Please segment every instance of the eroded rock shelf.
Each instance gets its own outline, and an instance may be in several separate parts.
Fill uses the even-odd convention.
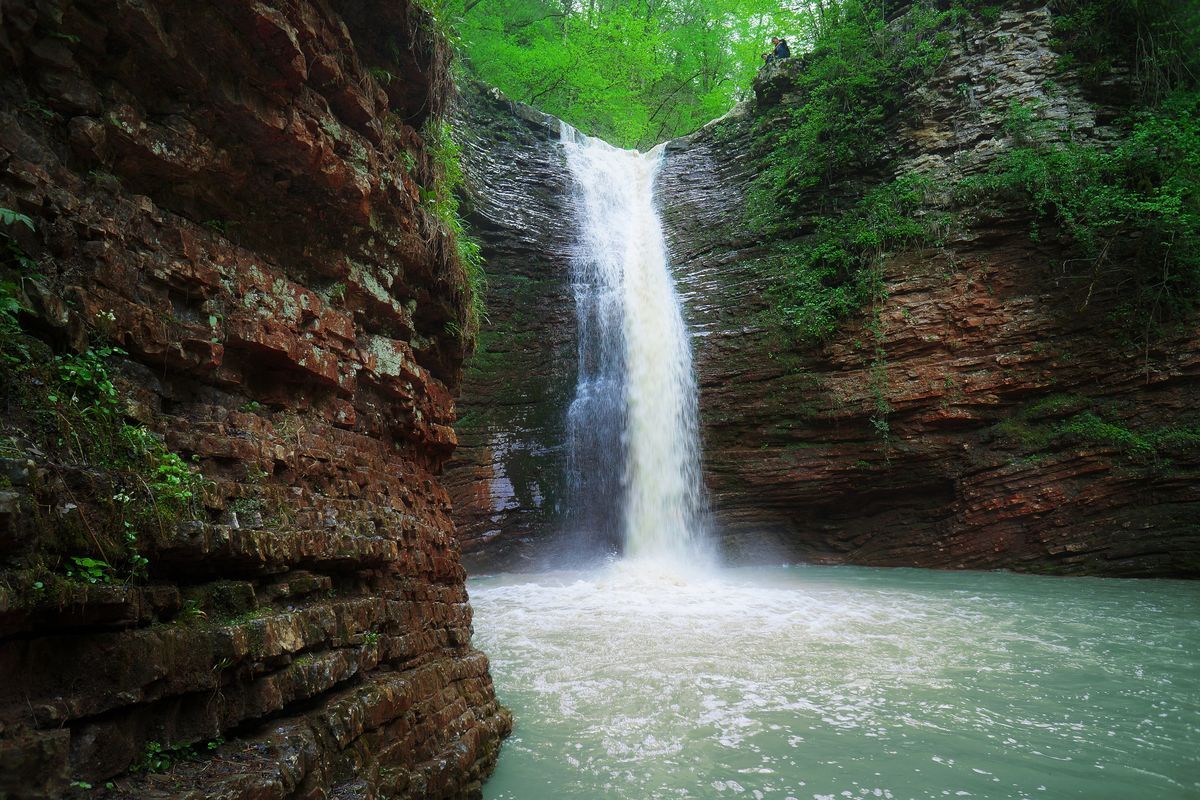
[[[77,585],[34,578],[76,553],[44,532],[89,519],[87,492],[103,480],[26,448],[5,462],[18,477],[6,491],[0,543],[6,567],[0,606],[0,797],[60,797],[78,780],[126,797],[456,797],[477,794],[511,722],[494,696],[486,658],[471,646],[471,617],[441,467],[455,446],[454,410],[468,301],[462,269],[440,227],[419,202],[434,169],[420,130],[449,97],[448,53],[426,12],[409,3],[81,2],[7,4],[0,12],[0,204],[31,217],[36,230],[16,234],[43,276],[23,283],[39,316],[26,322],[63,351],[107,344],[125,351],[110,366],[127,414],[199,468],[210,484],[200,513],[143,545],[150,572],[145,584]],[[160,775],[137,771],[158,749],[173,752],[202,751]],[[46,496],[79,498],[43,508]],[[25,443],[5,421],[17,449]]]

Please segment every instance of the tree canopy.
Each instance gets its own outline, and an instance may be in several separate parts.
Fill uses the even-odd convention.
[[[785,35],[793,30],[798,18],[775,0],[448,0],[469,69],[484,81],[499,87],[514,99],[530,103],[616,145],[641,148],[690,131],[725,112],[747,90],[773,35]]]

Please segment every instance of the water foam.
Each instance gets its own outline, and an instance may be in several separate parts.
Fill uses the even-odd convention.
[[[1194,797],[1200,789],[1200,589],[1187,583],[1060,580],[1000,574],[804,567],[727,570],[685,578],[628,559],[594,572],[495,577],[470,583],[477,644],[489,654],[500,697],[515,713],[519,725],[485,791],[490,798],[622,799],[764,797],[1030,798],[1039,797]]]

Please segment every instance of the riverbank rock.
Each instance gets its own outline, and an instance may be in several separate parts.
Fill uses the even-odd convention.
[[[0,9],[0,205],[30,217],[34,230],[6,228],[26,262],[4,261],[29,307],[21,321],[44,355],[117,347],[107,364],[123,415],[198,469],[206,484],[197,508],[141,541],[146,577],[96,566],[80,580],[76,558],[122,536],[103,527],[105,471],[65,463],[33,445],[37,411],[21,407],[12,385],[3,428],[4,479],[0,520],[0,797],[59,797],[95,786],[87,796],[268,798],[477,796],[512,721],[494,697],[487,659],[471,646],[471,612],[441,468],[455,447],[454,418],[470,293],[452,244],[419,200],[435,169],[420,130],[449,98],[448,51],[426,11],[411,3],[104,2],[54,0]]]

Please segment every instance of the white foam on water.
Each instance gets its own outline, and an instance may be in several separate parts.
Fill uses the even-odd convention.
[[[761,790],[766,796],[911,797],[1025,797],[1045,783],[1064,796],[1123,798],[1152,778],[1156,798],[1187,797],[1200,792],[1200,587],[1170,583],[1132,586],[1120,581],[1063,581],[988,574],[945,575],[909,571],[803,568],[729,570],[691,576],[636,560],[618,562],[595,572],[499,577],[471,582],[477,646],[489,654],[500,699],[514,709],[518,725],[486,790],[490,798],[529,798],[536,783],[557,798],[707,798]]]

